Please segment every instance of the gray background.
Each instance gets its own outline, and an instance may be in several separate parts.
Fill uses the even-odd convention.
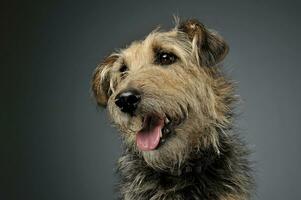
[[[159,24],[168,29],[172,26],[172,15],[175,14],[183,18],[191,17],[197,18],[210,27],[220,32],[228,42],[231,50],[224,64],[230,76],[238,82],[238,92],[243,100],[239,110],[241,114],[237,123],[253,151],[252,160],[256,161],[255,165],[258,188],[254,199],[270,200],[301,199],[300,182],[301,178],[300,171],[301,156],[299,156],[301,140],[299,128],[301,122],[300,67],[300,3],[292,1],[177,1],[99,1],[25,1],[21,2],[12,1],[1,7],[1,71],[1,127],[0,149],[1,155],[0,171],[2,185],[0,189],[0,199],[61,200],[106,200],[115,198],[114,185],[117,181],[117,176],[113,172],[121,149],[117,132],[109,125],[105,111],[97,108],[90,94],[90,82],[91,74],[97,63],[106,55],[116,48],[123,47],[133,39],[140,39]]]

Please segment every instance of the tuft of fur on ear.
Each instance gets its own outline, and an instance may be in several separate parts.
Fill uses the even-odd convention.
[[[111,94],[110,89],[110,75],[109,71],[115,61],[117,60],[118,56],[116,55],[111,55],[104,59],[102,63],[98,65],[93,74],[92,81],[92,89],[93,93],[98,105],[101,106],[105,107],[107,103],[108,99]]]
[[[227,54],[229,50],[228,46],[221,36],[220,37],[217,33],[210,30],[206,29],[204,25],[197,20],[195,19],[191,19],[184,21],[179,25],[178,30],[183,32],[187,34],[189,38],[193,45],[197,45],[198,52],[197,50],[197,52],[199,61],[202,66],[206,66],[208,67],[213,66],[217,64],[222,61]]]

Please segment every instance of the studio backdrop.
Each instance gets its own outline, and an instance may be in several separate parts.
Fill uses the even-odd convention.
[[[113,199],[117,197],[115,189],[118,178],[115,174],[116,162],[121,152],[119,133],[111,126],[104,109],[98,108],[92,96],[90,83],[93,70],[102,59],[117,48],[125,47],[133,40],[142,39],[159,25],[166,30],[173,27],[173,15],[177,15],[182,19],[195,18],[221,34],[230,46],[230,51],[223,64],[224,71],[237,82],[236,92],[241,98],[237,111],[238,116],[236,122],[240,134],[247,142],[251,151],[257,189],[252,198],[266,200],[301,199],[300,185],[301,145],[300,122],[301,111],[300,76],[301,70],[299,62],[300,54],[300,2],[296,1],[173,1],[63,1],[20,1],[8,2],[2,7],[1,22],[1,69],[5,69],[1,76],[1,105],[3,110],[1,114],[0,149],[1,154],[0,171],[1,178],[0,199],[5,200],[100,200]]]

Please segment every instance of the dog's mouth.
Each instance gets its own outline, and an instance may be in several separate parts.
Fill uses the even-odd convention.
[[[157,149],[167,141],[173,134],[175,126],[179,124],[178,120],[176,120],[172,121],[168,116],[164,116],[164,117],[157,115],[147,115],[147,116],[143,118],[143,126],[141,130],[137,132],[136,139],[136,143],[138,148],[143,151],[149,151]]]

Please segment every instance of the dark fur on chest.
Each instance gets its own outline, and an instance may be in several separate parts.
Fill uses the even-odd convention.
[[[167,171],[160,171],[150,168],[145,162],[142,157],[130,152],[130,150],[126,150],[126,154],[120,159],[118,169],[121,179],[120,185],[121,199],[134,199],[138,200],[161,199],[208,199],[212,200],[219,199],[228,195],[239,196],[247,198],[252,187],[253,183],[250,172],[249,161],[246,159],[248,152],[240,140],[236,135],[223,135],[220,139],[220,152],[218,155],[212,147],[203,151],[199,151],[192,155],[190,160],[186,162],[185,166],[178,169]]]

